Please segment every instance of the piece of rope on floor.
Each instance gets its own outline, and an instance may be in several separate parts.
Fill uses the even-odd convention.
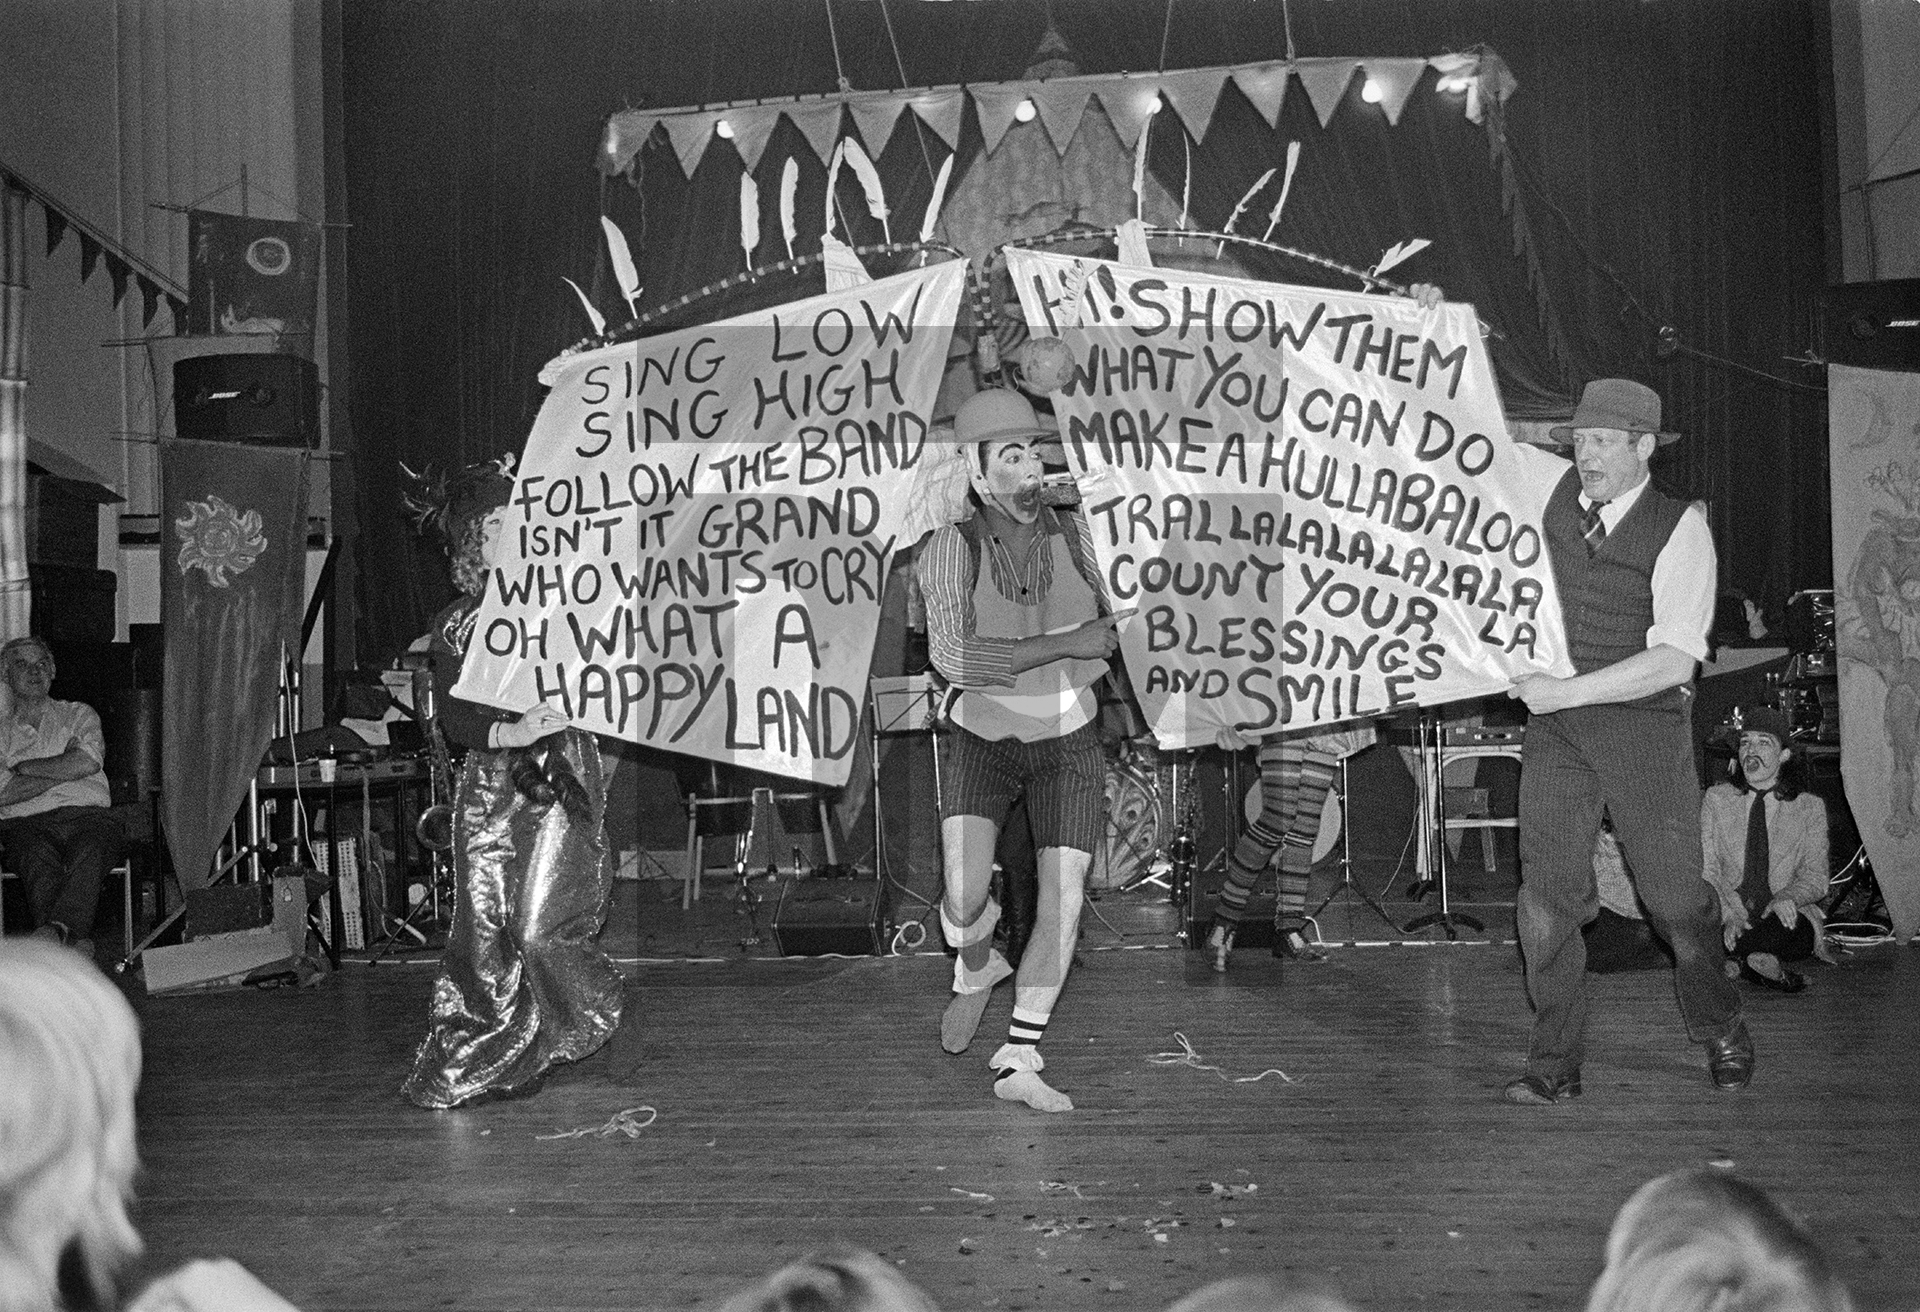
[[[600,1126],[581,1127],[557,1133],[533,1136],[538,1140],[547,1141],[591,1137],[605,1139],[619,1134],[631,1139],[638,1138],[641,1131],[654,1123],[658,1115],[657,1109],[645,1105],[622,1110]],[[647,1113],[644,1121],[638,1119],[638,1113]]]
[[[1146,1059],[1153,1065],[1180,1065],[1217,1074],[1224,1081],[1237,1084],[1242,1083],[1258,1082],[1270,1075],[1276,1075],[1285,1083],[1291,1084],[1301,1082],[1278,1068],[1270,1068],[1255,1075],[1235,1077],[1229,1075],[1219,1066],[1207,1063],[1183,1033],[1175,1031],[1174,1036],[1181,1046],[1181,1051],[1156,1053]]]

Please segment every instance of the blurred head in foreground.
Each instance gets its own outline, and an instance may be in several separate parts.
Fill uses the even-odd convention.
[[[134,1125],[134,1097],[142,1066],[136,1018],[126,1001],[93,964],[74,951],[40,940],[0,940],[0,1312],[113,1306],[115,1273],[140,1253],[142,1245],[125,1211],[137,1165]]]
[[[1643,1185],[1618,1213],[1607,1241],[1605,1269],[1591,1292],[1586,1312],[1852,1312],[1852,1299],[1811,1237],[1762,1190],[1719,1170],[1699,1169],[1670,1173]]]

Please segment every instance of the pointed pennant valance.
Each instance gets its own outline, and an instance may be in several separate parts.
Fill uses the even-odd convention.
[[[1229,74],[1225,68],[1212,68],[1165,74],[1159,79],[1162,95],[1178,114],[1194,141],[1204,141],[1223,86]]]
[[[665,125],[683,172],[691,176],[718,121],[726,119],[748,168],[755,167],[779,116],[784,113],[798,127],[822,164],[830,157],[841,128],[841,109],[848,109],[871,155],[883,151],[904,112],[910,110],[952,150],[957,149],[965,101],[973,99],[989,153],[1001,142],[1021,101],[1031,97],[1057,151],[1063,155],[1077,130],[1089,97],[1098,97],[1123,145],[1132,149],[1157,100],[1174,110],[1194,140],[1205,140],[1225,82],[1230,78],[1272,128],[1277,126],[1290,77],[1301,80],[1323,129],[1342,102],[1354,72],[1363,69],[1381,85],[1383,111],[1395,125],[1426,67],[1437,71],[1436,94],[1464,94],[1463,109],[1470,122],[1480,123],[1485,99],[1506,100],[1518,85],[1494,51],[1482,49],[1418,59],[1342,57],[1259,62],[1157,73],[1119,73],[891,91],[869,91],[658,110],[624,110],[608,119],[598,157],[599,167],[608,174],[625,171],[649,141],[655,125]]]
[[[1428,66],[1425,59],[1368,59],[1362,65],[1365,74],[1381,91],[1380,105],[1390,125],[1397,126],[1401,112]]]
[[[0,186],[41,205],[46,225],[46,254],[53,255],[71,229],[78,237],[80,249],[80,273],[82,284],[90,279],[104,255],[112,287],[113,304],[118,307],[127,295],[130,279],[137,279],[143,299],[144,323],[150,323],[160,304],[164,302],[174,314],[176,326],[185,322],[184,289],[144,260],[126,250],[118,242],[99,233],[86,219],[35,183],[0,162]]]
[[[1342,99],[1355,70],[1360,67],[1359,61],[1344,58],[1302,60],[1296,63],[1295,70],[1315,110],[1319,122],[1323,130],[1329,123],[1332,115]]]
[[[1013,122],[1020,102],[1028,98],[1029,85],[1021,83],[1000,83],[970,89],[972,94],[987,154],[992,154]]]
[[[1035,84],[1032,94],[1040,118],[1045,127],[1058,155],[1064,156],[1077,132],[1092,92],[1090,88],[1075,78]]]

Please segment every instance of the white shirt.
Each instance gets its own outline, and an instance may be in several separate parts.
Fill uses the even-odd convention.
[[[0,820],[29,816],[68,806],[111,807],[111,793],[104,770],[104,740],[98,715],[84,703],[48,699],[36,728],[9,714],[0,725],[0,785],[11,779],[18,762],[59,756],[76,744],[99,766],[94,773],[75,780],[62,781],[33,798],[0,809]]]
[[[1702,662],[1707,658],[1717,585],[1717,558],[1710,529],[1699,503],[1688,505],[1658,556],[1651,579],[1654,620],[1646,635],[1647,649],[1668,645]],[[1600,520],[1611,534],[1651,483],[1645,477],[1636,486],[1600,507]],[[1595,504],[1582,493],[1577,499],[1583,511]]]

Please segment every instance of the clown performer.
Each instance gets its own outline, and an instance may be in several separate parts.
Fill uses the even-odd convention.
[[[1106,824],[1105,761],[1098,733],[1096,688],[1118,643],[1115,625],[1131,611],[1108,613],[1084,518],[1044,503],[1038,443],[1048,435],[1023,395],[996,387],[972,395],[955,414],[955,441],[969,462],[971,515],[932,532],[915,567],[926,604],[930,657],[953,689],[940,778],[945,883],[940,919],[947,943],[958,951],[950,1000],[941,1023],[942,1046],[955,1055],[968,1049],[996,983],[1015,977],[1014,1005],[1007,1040],[989,1059],[996,1097],[1053,1113],[1072,1109],[1071,1099],[1041,1079],[1044,1062],[1038,1049],[1071,965],[1088,868]],[[1033,926],[1017,972],[992,943],[1000,910],[989,895],[996,840],[1013,800],[1024,796],[1037,850],[1038,890]]]

